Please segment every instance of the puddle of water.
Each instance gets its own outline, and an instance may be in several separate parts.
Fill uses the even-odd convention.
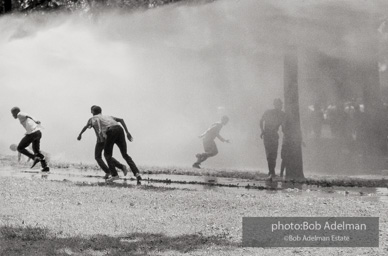
[[[299,196],[341,197],[359,197],[366,200],[377,200],[383,202],[388,203],[388,188],[352,187],[320,187],[312,185],[298,184],[293,184],[280,181],[256,181],[240,179],[203,176],[175,175],[159,174],[144,174],[143,177],[142,185],[151,187],[180,189],[197,190],[213,190],[228,193],[255,193],[260,190],[266,189],[266,193],[287,193]],[[44,179],[56,181],[67,181],[87,185],[106,185],[103,177],[104,173],[102,171],[94,170],[56,169],[48,174],[41,173],[38,169],[33,169],[14,167],[0,167],[0,176],[14,177],[32,179]],[[115,181],[115,186],[131,186],[136,184],[136,180],[128,174],[128,177]]]

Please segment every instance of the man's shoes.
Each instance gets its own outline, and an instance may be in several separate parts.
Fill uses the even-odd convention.
[[[122,169],[124,176],[126,176],[128,172],[128,168],[124,165],[123,164],[123,169]]]
[[[48,167],[44,167],[41,171],[41,172],[48,173],[50,170],[50,168]]]
[[[267,180],[272,180],[276,178],[277,176],[274,174],[270,174],[267,178]]]
[[[136,175],[137,183],[139,186],[141,183],[142,178],[139,173]]]
[[[41,158],[36,156],[34,159],[33,163],[31,167],[31,169],[39,162],[42,160]]]
[[[106,181],[108,182],[112,182],[116,180],[119,180],[120,179],[118,175],[114,176],[113,176],[107,179]]]
[[[197,163],[195,163],[191,166],[194,168],[201,169],[200,165]]]
[[[104,178],[105,180],[109,179],[110,175],[108,172],[107,174],[105,174]]]

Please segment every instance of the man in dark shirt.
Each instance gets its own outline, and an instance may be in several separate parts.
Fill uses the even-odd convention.
[[[278,131],[281,125],[283,129],[283,125],[285,120],[285,114],[282,110],[283,106],[282,100],[278,98],[274,100],[274,109],[267,110],[263,115],[260,121],[260,125],[261,133],[260,137],[263,139],[268,164],[269,174],[269,178],[275,178],[275,171],[278,148],[278,142],[279,138]]]
[[[114,161],[113,154],[113,148],[115,144],[119,147],[120,152],[125,161],[126,161],[137,180],[139,185],[142,179],[139,171],[136,165],[132,159],[127,153],[127,144],[125,138],[125,132],[128,140],[132,142],[133,138],[129,132],[125,123],[123,119],[111,116],[102,115],[102,110],[99,106],[95,106],[92,111],[93,116],[92,119],[92,124],[96,126],[98,135],[105,138],[104,151],[104,156],[108,164],[109,170],[112,177],[106,180],[109,182],[119,179]]]
[[[215,142],[215,138],[217,138],[223,142],[229,143],[230,141],[226,139],[225,139],[219,134],[222,127],[228,123],[229,119],[227,116],[223,116],[221,120],[221,122],[214,123],[209,129],[198,137],[203,139],[204,153],[198,154],[196,155],[197,159],[197,160],[193,165],[194,168],[200,168],[200,164],[210,157],[212,157],[218,154],[218,150]]]
[[[86,130],[87,129],[93,128],[96,134],[97,140],[95,147],[95,159],[100,167],[105,173],[105,179],[108,179],[110,175],[110,171],[108,166],[105,163],[102,158],[102,151],[104,150],[105,142],[105,138],[99,134],[98,133],[98,127],[94,124],[93,126],[92,119],[91,117],[83,128],[80,133],[77,139],[80,140],[82,139],[82,135]],[[126,176],[128,170],[126,166],[122,164],[114,158],[112,156],[112,161],[116,167],[122,170],[125,176]],[[93,113],[94,108],[98,106],[93,105],[91,108],[91,112]]]

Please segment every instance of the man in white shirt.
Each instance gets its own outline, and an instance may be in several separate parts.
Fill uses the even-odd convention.
[[[221,141],[224,142],[229,143],[229,140],[223,138],[220,134],[222,127],[228,123],[229,119],[227,116],[223,116],[221,120],[221,122],[214,123],[209,129],[199,136],[199,138],[203,138],[204,153],[198,154],[196,155],[197,159],[197,161],[191,167],[200,169],[200,164],[210,157],[212,157],[218,154],[218,151],[217,146],[215,142],[215,138],[217,138]]]
[[[41,153],[40,148],[40,142],[42,135],[39,124],[41,122],[36,120],[26,113],[21,112],[19,107],[15,107],[10,110],[14,118],[19,120],[22,125],[26,130],[26,134],[25,135],[17,147],[18,152],[34,160],[33,165],[30,167],[32,168],[39,162],[41,162],[42,172],[49,172],[49,168],[45,159],[45,156]],[[30,151],[26,149],[31,143],[34,154],[33,155]]]
[[[99,106],[95,106],[92,110],[93,117],[92,118],[92,124],[97,127],[98,134],[105,138],[104,152],[104,156],[108,164],[110,172],[112,177],[106,180],[109,181],[113,181],[119,179],[115,165],[113,156],[113,148],[115,143],[119,147],[121,155],[126,161],[137,180],[139,185],[142,179],[139,171],[136,165],[132,159],[127,153],[127,146],[125,138],[124,129],[126,133],[128,140],[132,141],[133,139],[127,128],[125,123],[123,119],[106,115],[102,115],[102,110]]]

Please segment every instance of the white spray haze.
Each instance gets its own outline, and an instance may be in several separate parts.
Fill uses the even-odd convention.
[[[266,168],[262,142],[257,140],[258,121],[265,109],[271,107],[273,98],[283,96],[283,46],[290,40],[302,47],[315,47],[328,54],[334,55],[339,33],[348,37],[340,43],[351,46],[356,41],[361,40],[362,33],[357,33],[357,15],[377,15],[385,3],[381,1],[261,1],[254,0],[233,1],[226,0],[198,6],[171,5],[147,11],[126,13],[110,11],[91,18],[81,13],[19,16],[4,16],[0,18],[0,121],[2,133],[0,140],[0,153],[9,154],[9,145],[17,142],[22,138],[24,130],[10,114],[10,110],[14,105],[40,119],[44,127],[41,148],[52,154],[53,159],[72,162],[93,162],[95,136],[93,131],[86,132],[81,143],[75,139],[90,116],[90,105],[101,105],[103,113],[124,118],[135,142],[128,143],[129,153],[138,165],[182,165],[191,166],[195,153],[202,152],[202,142],[196,137],[226,113],[232,120],[220,133],[233,142],[229,145],[218,143],[220,154],[206,163],[210,167],[237,167]],[[342,30],[332,36],[333,26],[340,26]],[[361,59],[365,56],[354,50],[354,58]],[[119,155],[117,148],[113,154]]]

